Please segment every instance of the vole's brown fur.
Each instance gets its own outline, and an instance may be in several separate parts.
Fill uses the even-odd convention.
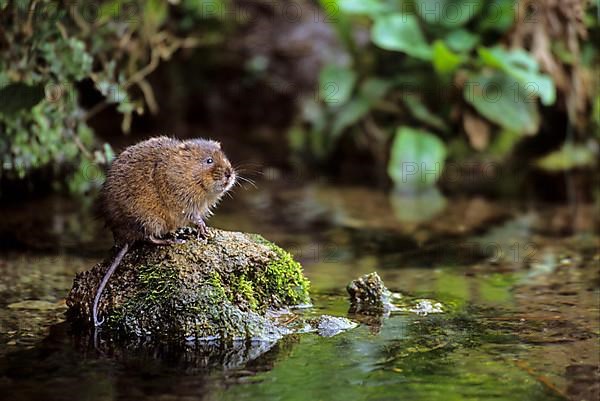
[[[236,178],[235,172],[222,150],[219,143],[211,140],[198,139],[182,141],[166,137],[156,137],[127,148],[113,161],[99,198],[99,207],[108,227],[112,230],[115,242],[121,249],[99,286],[93,307],[94,324],[98,327],[102,322],[97,320],[97,308],[100,297],[105,285],[127,251],[130,245],[139,240],[144,240],[159,244],[173,242],[162,237],[180,227],[192,224],[197,225],[201,236],[206,234],[206,227],[203,219],[210,214],[210,210],[229,189],[234,185]]]
[[[106,220],[107,225],[113,232],[116,244],[131,243],[137,240],[155,240],[180,227],[190,224],[198,225],[204,231],[203,218],[210,214],[210,208],[216,204],[224,193],[231,188],[235,180],[235,174],[219,143],[209,140],[199,139],[183,141],[166,137],[156,137],[137,144],[126,149],[114,160],[101,193],[100,202],[102,213]]]

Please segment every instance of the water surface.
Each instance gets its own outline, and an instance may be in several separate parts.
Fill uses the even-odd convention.
[[[286,189],[264,186],[237,194],[222,205],[210,224],[227,229],[257,232],[291,250],[302,263],[312,283],[313,308],[302,313],[310,315],[328,314],[348,317],[360,323],[360,327],[326,339],[313,334],[293,335],[276,344],[262,345],[259,351],[244,344],[236,351],[221,350],[209,356],[201,350],[93,348],[89,339],[76,335],[64,321],[65,299],[75,273],[85,270],[105,257],[111,245],[111,237],[92,216],[86,203],[54,197],[3,208],[0,257],[0,390],[12,400],[387,400],[596,400],[599,394],[600,276],[597,228],[599,219],[591,205],[569,206],[494,202],[478,197],[412,201],[361,188],[338,188],[315,185]],[[382,318],[349,315],[345,287],[351,279],[377,270],[388,287],[407,300],[425,298],[441,302],[446,312],[423,316],[404,311]]]

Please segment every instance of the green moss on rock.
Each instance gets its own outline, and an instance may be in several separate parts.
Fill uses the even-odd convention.
[[[263,316],[267,309],[309,302],[309,281],[303,276],[301,266],[287,252],[257,235],[247,234],[210,229],[207,241],[197,241],[192,233],[185,244],[162,246],[138,244],[128,253],[107,286],[100,303],[100,315],[108,317],[108,326],[112,331],[130,336],[141,336],[164,340],[223,339],[278,338],[287,333],[287,329],[280,327]],[[110,259],[77,276],[67,301],[70,319],[90,325],[91,307],[97,286],[109,263]]]
[[[308,294],[309,286],[309,281],[302,273],[301,265],[293,259],[290,253],[270,242],[267,246],[276,254],[276,258],[272,259],[267,265],[265,277],[265,282],[272,292],[280,295],[283,303],[299,304],[309,302]]]

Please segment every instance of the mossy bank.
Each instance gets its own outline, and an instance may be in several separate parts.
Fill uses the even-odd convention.
[[[197,240],[193,232],[183,233],[187,243],[173,245],[159,246],[139,243],[130,250],[110,280],[100,302],[99,313],[106,321],[102,329],[127,337],[148,337],[155,340],[180,342],[207,339],[233,340],[238,339],[278,339],[289,331],[264,316],[267,310],[310,302],[308,293],[309,283],[303,274],[300,264],[287,252],[258,235],[209,229],[208,239]],[[109,258],[91,269],[77,275],[67,300],[69,320],[86,326],[91,326],[91,307],[98,284],[112,259]]]

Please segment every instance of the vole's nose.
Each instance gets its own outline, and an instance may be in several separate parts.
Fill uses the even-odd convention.
[[[228,169],[227,169],[225,174],[227,179],[230,179],[233,173],[232,169],[230,168]]]

